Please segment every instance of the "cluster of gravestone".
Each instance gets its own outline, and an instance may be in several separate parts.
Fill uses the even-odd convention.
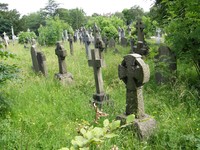
[[[126,109],[125,113],[116,117],[116,118],[121,120],[122,123],[125,123],[127,115],[134,114],[135,116],[134,126],[140,138],[145,138],[150,136],[153,132],[156,126],[156,121],[151,116],[146,114],[144,110],[143,89],[142,91],[143,85],[149,81],[150,75],[149,67],[144,61],[142,56],[148,54],[148,48],[144,39],[144,34],[143,32],[144,26],[140,19],[136,24],[137,33],[138,41],[135,47],[133,43],[131,46],[132,49],[131,54],[124,56],[124,60],[122,62],[118,67],[118,73],[119,79],[125,83],[126,91]],[[103,53],[107,47],[106,43],[111,46],[115,46],[115,41],[112,37],[109,42],[105,37],[101,38],[100,29],[95,23],[93,29],[86,30],[83,26],[79,32],[79,34],[81,30],[81,36],[82,41],[85,45],[86,52],[86,56],[88,60],[88,65],[93,68],[96,91],[92,97],[92,102],[96,104],[101,108],[104,103],[110,103],[109,96],[105,91],[103,85],[103,81],[101,67],[105,67],[105,61],[103,57]],[[165,76],[165,71],[162,71],[163,67],[163,63],[165,64],[163,68],[167,68],[169,74],[176,71],[176,59],[175,55],[171,52],[169,48],[165,46],[161,46],[158,51],[158,55],[155,58],[155,73],[156,81],[158,84],[169,81],[169,77]],[[65,62],[65,58],[67,53],[63,46],[61,42],[57,42],[55,52],[58,58],[59,69],[59,73],[55,74],[55,77],[64,83],[69,83],[73,81],[73,77],[71,73],[67,72],[67,67]],[[37,72],[40,72],[47,76],[47,72],[44,53],[40,52],[37,52],[35,45],[32,45],[31,49],[31,53],[33,65],[33,69]],[[74,38],[73,40],[70,34],[67,37],[69,43],[73,44]],[[119,35],[121,42],[123,43],[125,36]],[[70,46],[70,53],[73,54],[71,50],[74,46]],[[92,49],[90,49],[91,43],[94,44]],[[92,32],[94,37],[92,40],[91,36]]]

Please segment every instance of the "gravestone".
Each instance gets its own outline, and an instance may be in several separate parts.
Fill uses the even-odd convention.
[[[155,57],[155,79],[157,84],[165,83],[170,81],[174,81],[175,80],[176,70],[177,70],[176,55],[172,52],[170,48],[166,46],[160,46],[158,50],[158,54]]]
[[[6,32],[3,33],[4,39],[5,50],[6,48],[7,50],[7,48],[9,44],[9,38],[6,33]]]
[[[73,81],[73,77],[71,73],[67,72],[67,68],[65,60],[66,55],[67,57],[67,52],[64,48],[62,44],[61,46],[61,42],[57,42],[56,45],[55,54],[57,55],[58,59],[59,69],[59,73],[55,74],[55,78],[59,79],[63,84],[65,84],[69,83]]]
[[[144,31],[143,33],[144,28],[144,24],[143,24],[141,19],[137,19],[139,20],[137,21],[135,26],[137,31],[137,35],[138,41],[142,41],[144,44]]]
[[[102,58],[102,64],[103,62],[102,66],[105,66],[105,62],[103,56],[103,52],[105,49],[105,45],[102,39],[100,38],[102,37],[97,37],[96,39],[95,48],[97,48],[99,52],[99,56],[101,60]]]
[[[46,64],[46,58],[44,54],[42,53],[44,52],[37,52],[37,53],[38,67],[42,74],[43,74],[46,78],[48,74]]]
[[[103,81],[101,69],[102,65],[102,60],[99,55],[99,50],[97,49],[92,49],[91,51],[92,59],[90,60],[88,60],[88,65],[91,67],[93,67],[94,75],[95,82],[96,92],[97,93],[93,94],[93,101],[96,103],[101,105],[102,104],[108,100],[109,100],[109,96],[104,92],[103,85]]]
[[[108,46],[111,48],[115,47],[115,41],[113,37],[109,40],[109,42]]]
[[[32,68],[37,74],[39,71],[39,67],[37,57],[37,52],[36,47],[37,46],[33,45],[31,47],[31,52],[32,64]]]
[[[161,29],[159,28],[157,29],[156,30],[157,35],[156,39],[156,43],[159,44],[161,43]]]
[[[94,35],[94,45],[95,47],[97,38],[101,38],[100,31],[100,29],[96,24],[95,22],[93,29]]]
[[[127,32],[128,30],[128,34],[130,37],[131,33],[131,25],[128,25]]]
[[[104,35],[103,39],[102,39],[105,45],[105,52],[107,52],[108,42],[108,38],[105,36]]]
[[[86,53],[86,57],[89,59],[91,59],[91,52],[90,47],[89,47],[91,43],[91,39],[89,34],[85,28],[83,28],[83,40],[85,44]]]
[[[135,47],[135,42],[133,38],[130,38],[130,43],[131,49],[130,53],[132,53],[136,51],[134,50],[138,47]]]
[[[70,47],[70,54],[73,55],[74,54],[73,45],[73,40],[71,34],[69,34],[68,39]]]
[[[126,109],[125,114],[116,117],[120,120],[123,122],[121,123],[125,123],[126,117],[129,115],[134,114],[135,116],[134,125],[139,137],[139,138],[143,139],[149,137],[152,133],[156,125],[156,121],[152,118],[149,115],[145,114],[144,103],[142,89],[144,84],[148,82],[149,80],[150,74],[149,67],[141,58],[142,56],[138,54],[130,54],[126,56],[125,55],[124,59],[121,64],[118,68],[118,75],[121,80],[125,83],[126,87]]]
[[[119,26],[118,29],[118,33],[119,41],[118,41],[120,44],[121,40],[121,32],[122,30]]]

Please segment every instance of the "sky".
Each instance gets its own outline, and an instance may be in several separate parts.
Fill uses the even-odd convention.
[[[79,8],[83,9],[86,14],[87,15],[91,15],[94,13],[102,14],[111,13],[120,12],[125,8],[130,8],[135,5],[137,5],[141,7],[145,12],[150,10],[148,9],[153,5],[153,0],[55,0],[56,3],[59,3],[61,8],[71,9],[75,8]],[[41,7],[42,8],[43,8],[47,5],[48,1],[49,0],[0,0],[0,3],[7,3],[9,7],[9,10],[14,9],[16,9],[21,15],[25,15],[30,13],[39,11]]]

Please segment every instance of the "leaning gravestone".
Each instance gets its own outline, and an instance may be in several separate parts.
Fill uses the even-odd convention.
[[[152,133],[154,129],[156,126],[156,121],[152,118],[149,115],[145,114],[143,96],[142,89],[144,84],[148,82],[149,80],[150,75],[149,66],[146,64],[144,62],[141,58],[141,55],[137,54],[130,54],[126,56],[125,55],[124,59],[121,64],[118,68],[118,73],[119,77],[126,85],[126,110],[125,114],[118,116],[117,115],[117,119],[121,120],[123,124],[125,121],[127,116],[133,114],[135,115],[134,125],[138,134],[138,136],[142,139],[149,137]]]
[[[44,54],[42,53],[44,52],[37,52],[37,56],[38,64],[39,69],[44,76],[47,77],[48,74],[47,69],[46,62],[46,58]]]
[[[32,64],[32,68],[37,74],[39,71],[39,67],[37,57],[37,52],[36,47],[37,46],[33,45],[31,47],[31,52]]]
[[[92,67],[93,67],[94,73],[95,82],[96,90],[96,94],[93,95],[93,101],[98,104],[100,104],[100,106],[105,102],[108,100],[109,100],[109,96],[104,92],[103,85],[103,81],[101,69],[102,65],[102,60],[99,55],[99,50],[97,49],[92,49],[91,51],[92,59],[90,60],[88,60],[88,65]]]
[[[48,73],[47,72],[46,62],[46,58],[44,54],[42,52],[38,52],[36,49],[36,45],[32,45],[31,47],[31,51],[32,65],[33,65],[32,68],[35,72],[35,73],[39,73],[40,72],[46,77]]]
[[[91,40],[90,36],[88,32],[84,27],[83,30],[83,40],[85,44],[86,53],[86,57],[89,59],[91,59],[91,52],[90,48]]]
[[[157,84],[165,83],[171,80],[174,81],[174,75],[176,74],[177,66],[176,59],[176,55],[172,52],[170,48],[166,46],[160,46],[158,50],[158,55],[155,56],[155,79]]]
[[[67,54],[67,52],[64,48],[62,44],[61,46],[61,42],[57,42],[56,45],[55,54],[57,55],[58,59],[59,69],[59,73],[55,74],[55,77],[61,81],[61,82],[65,84],[69,83],[73,81],[73,77],[71,73],[67,72],[66,61],[65,63],[65,58]]]

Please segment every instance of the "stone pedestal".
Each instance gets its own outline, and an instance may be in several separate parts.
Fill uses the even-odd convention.
[[[144,117],[139,119],[135,119],[133,123],[133,128],[134,126],[135,131],[137,134],[139,138],[139,139],[144,140],[142,139],[147,139],[152,135],[156,128],[156,120],[150,116],[146,114],[145,115]],[[127,122],[126,121],[127,116],[123,114],[116,117],[117,120],[121,120],[121,125],[123,125]]]
[[[73,77],[71,73],[64,73],[66,74],[57,73],[56,75],[55,73],[55,78],[59,80],[60,80],[61,83],[65,85],[66,84],[72,83],[73,81]]]

